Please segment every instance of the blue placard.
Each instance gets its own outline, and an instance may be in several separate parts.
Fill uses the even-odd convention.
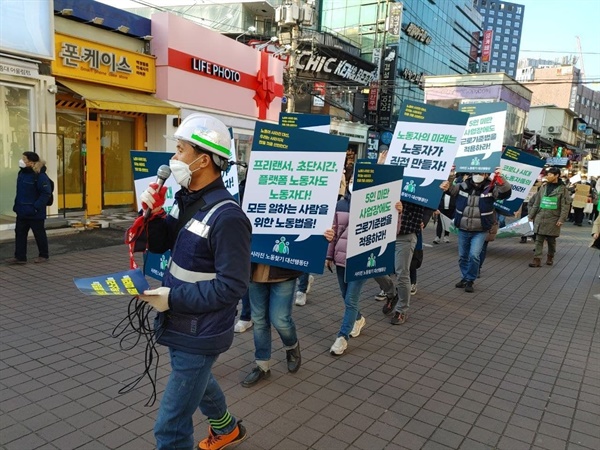
[[[340,183],[343,172],[343,164],[348,143],[348,138],[257,121],[246,181],[246,188],[242,207],[253,225],[252,262],[288,268],[313,273],[322,273],[328,244],[323,235],[325,231],[331,227]]]
[[[135,296],[141,294],[150,287],[141,270],[139,269],[133,269],[131,270],[85,278],[74,278],[74,282],[77,288],[85,294],[102,296],[113,295],[131,295]]]
[[[449,177],[454,159],[469,116],[465,113],[418,102],[404,101],[386,159],[386,164],[396,165],[404,167],[402,195],[402,200],[421,205],[433,209],[437,209],[441,198],[442,192],[439,185]]]
[[[567,166],[569,162],[569,158],[567,157],[550,157],[546,159],[546,164],[552,166]]]
[[[545,165],[545,160],[538,158],[519,149],[514,147],[506,147],[501,159],[500,165],[502,178],[511,184],[512,193],[510,199],[501,200],[495,202],[495,207],[498,212],[504,215],[514,215],[521,206],[537,179],[542,167]]]
[[[345,278],[346,282],[385,275],[395,272],[395,242],[399,216],[394,206],[400,199],[404,167],[376,164],[363,160],[358,160],[355,169],[351,199],[349,223],[347,237]]]
[[[289,113],[280,112],[279,121],[279,125],[295,128],[307,129],[308,130],[329,133],[330,130],[331,116],[327,115],[311,114]]]

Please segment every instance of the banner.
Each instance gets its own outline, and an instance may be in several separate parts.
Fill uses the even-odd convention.
[[[392,125],[391,119],[393,111],[394,99],[394,82],[396,77],[397,57],[396,47],[386,47],[383,60],[381,62],[381,80],[379,92],[379,107],[377,111],[378,115],[378,125],[381,127],[391,127]]]
[[[132,150],[130,153],[131,162],[133,173],[136,202],[138,210],[142,210],[140,199],[141,194],[147,189],[149,184],[156,182],[156,176],[158,169],[161,165],[169,165],[169,161],[173,155],[172,153],[163,152],[137,151]],[[170,258],[170,250],[162,254],[148,252],[144,263],[145,275],[146,275],[158,280],[162,280]],[[226,187],[238,202],[239,200],[239,186],[237,168],[234,164],[221,174]],[[166,200],[163,208],[168,215],[174,204],[174,194],[181,189],[173,177],[169,177],[163,185],[167,187]],[[236,152],[234,140],[232,138],[232,156],[231,161],[236,161]]]
[[[399,216],[395,208],[395,204],[400,198],[404,167],[367,163],[358,160],[355,169],[348,227],[345,278],[346,282],[389,274],[395,271],[395,242]]]
[[[323,273],[328,243],[322,234],[331,227],[348,143],[348,138],[261,122],[257,122],[255,130],[242,208],[253,225],[252,252],[251,262],[260,263],[314,273]]]
[[[507,104],[503,102],[495,102],[491,103],[462,104],[460,110],[470,114],[468,122],[457,153],[455,162],[456,172],[483,173],[492,173],[500,164],[506,122]]]
[[[526,216],[499,229],[496,235],[496,238],[502,238],[528,236],[533,234],[533,222],[529,222],[528,217]],[[444,230],[446,230],[454,234],[458,234],[458,229],[454,224],[453,220],[442,214],[440,214],[438,220],[442,220]]]
[[[493,30],[485,30],[483,36],[482,49],[481,58],[481,62],[489,62],[491,53],[493,34]]]
[[[542,168],[545,164],[545,160],[536,157],[517,148],[511,147],[506,147],[501,159],[500,165],[501,169],[501,177],[510,183],[512,190],[511,197],[508,199],[496,201],[494,205],[497,211],[504,215],[510,216],[515,214],[527,197],[532,187],[535,183],[540,173]]]
[[[437,209],[443,192],[439,187],[442,182],[448,179],[461,137],[469,116],[465,113],[435,106],[406,100],[403,104],[386,159],[386,164],[396,165],[404,167],[404,172],[402,194],[402,200],[421,205],[433,209]]]
[[[89,295],[125,295],[136,296],[141,294],[150,287],[141,270],[139,269],[132,269],[132,270],[97,276],[86,278],[74,278],[74,282],[77,288],[83,293]]]

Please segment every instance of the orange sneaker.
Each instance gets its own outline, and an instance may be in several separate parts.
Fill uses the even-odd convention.
[[[222,435],[215,434],[211,427],[209,427],[209,436],[205,439],[199,442],[198,446],[199,450],[219,450],[239,443],[244,440],[247,436],[245,427],[244,427],[239,420],[236,427],[230,434]]]

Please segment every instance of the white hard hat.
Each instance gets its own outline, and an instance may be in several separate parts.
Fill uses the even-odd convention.
[[[185,118],[181,123],[174,134],[174,138],[183,140],[224,159],[227,161],[231,158],[231,136],[229,130],[225,124],[219,120],[211,116],[199,113],[194,113]]]

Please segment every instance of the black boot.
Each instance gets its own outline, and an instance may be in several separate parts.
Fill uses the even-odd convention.
[[[294,373],[298,371],[301,365],[301,356],[300,352],[299,341],[294,349],[286,350],[287,365],[289,373]]]

